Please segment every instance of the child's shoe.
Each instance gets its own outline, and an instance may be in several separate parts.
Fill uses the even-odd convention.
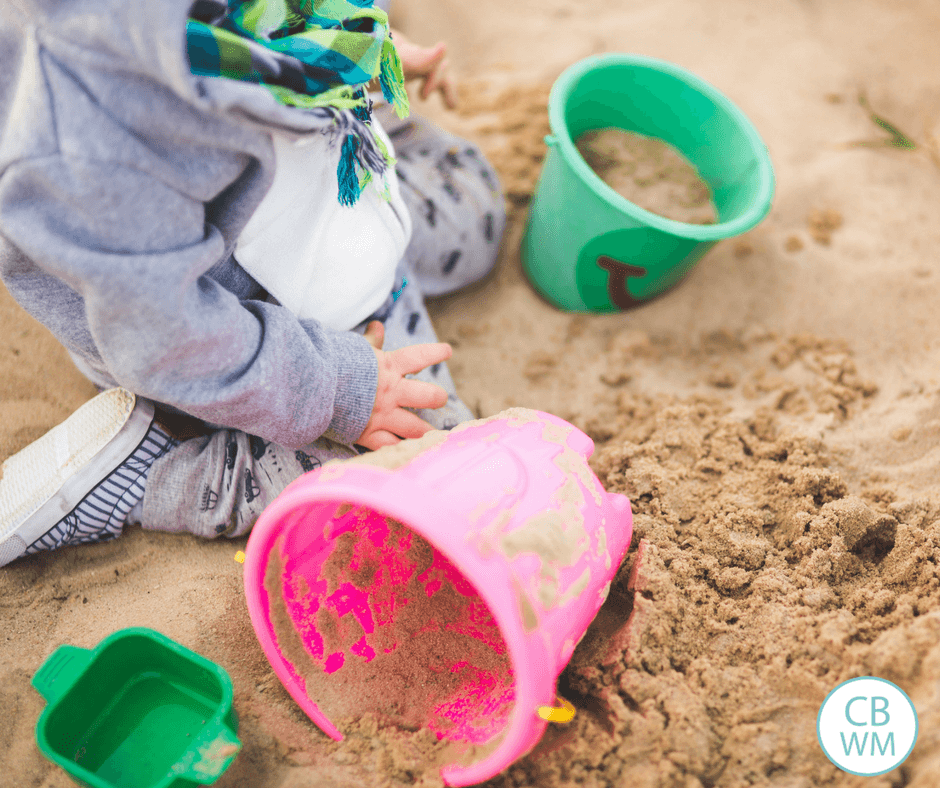
[[[115,388],[103,392],[85,404],[61,424],[5,461],[0,468],[0,567],[23,555],[68,545],[107,540],[119,536],[129,512],[143,497],[146,476],[154,460],[179,444],[154,422],[154,409],[151,403],[122,388]]]

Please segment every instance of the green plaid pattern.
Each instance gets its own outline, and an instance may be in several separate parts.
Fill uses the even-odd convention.
[[[384,96],[402,118],[409,112],[401,64],[390,35],[386,12],[374,8],[371,0],[200,0],[194,4],[187,25],[187,49],[192,73],[203,76],[221,77],[264,84],[280,103],[311,110],[342,134],[343,146],[338,172],[341,203],[353,204],[374,174],[382,174],[390,163],[389,154],[369,130],[371,112],[365,85],[378,76]]]

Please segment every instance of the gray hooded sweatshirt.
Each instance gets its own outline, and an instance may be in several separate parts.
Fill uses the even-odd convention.
[[[265,88],[253,84],[191,75],[186,54],[185,23],[193,0],[5,0],[0,18],[0,276],[13,297],[63,343],[82,370],[101,387],[118,385],[212,424],[238,429],[295,449],[323,435],[349,445],[359,437],[371,415],[377,383],[377,364],[371,346],[357,333],[332,330],[266,301],[262,289],[232,258],[238,236],[274,180],[273,130],[297,138],[317,132],[302,110],[279,105]]]

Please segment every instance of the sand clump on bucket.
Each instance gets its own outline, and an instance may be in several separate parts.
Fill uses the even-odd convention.
[[[713,224],[718,220],[708,185],[702,180],[694,166],[672,146],[661,140],[616,128],[603,128],[585,132],[575,142],[577,150],[595,173],[609,186],[620,195],[648,211],[676,221],[692,224]]]

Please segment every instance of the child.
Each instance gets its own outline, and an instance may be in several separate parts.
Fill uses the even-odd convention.
[[[4,464],[0,481],[0,567],[29,552],[117,537],[127,521],[160,530],[235,537],[248,531],[263,508],[294,478],[326,461],[375,448],[474,418],[456,394],[445,364],[451,347],[437,341],[422,298],[451,291],[485,276],[494,262],[505,220],[496,176],[475,147],[421,120],[408,120],[402,70],[453,103],[442,46],[424,50],[389,32],[386,13],[367,0],[157,0],[79,0],[62,5],[24,0],[19,63],[2,64],[19,73],[8,104],[0,109],[7,121],[0,149],[0,275],[14,298],[58,337],[81,370],[104,392]],[[364,90],[378,76],[385,104]]]

